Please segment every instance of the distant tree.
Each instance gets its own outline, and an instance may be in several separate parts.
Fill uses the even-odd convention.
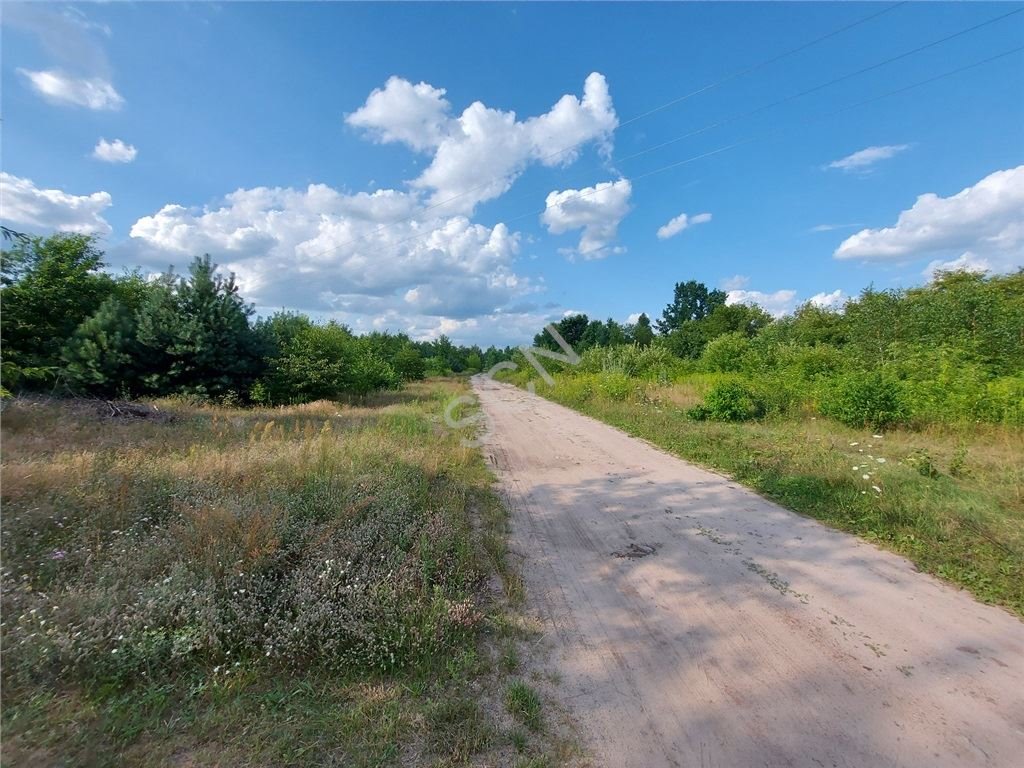
[[[643,348],[650,346],[654,338],[654,334],[648,317],[645,313],[641,314],[634,326],[632,335],[634,343]]]
[[[46,238],[12,239],[13,247],[0,256],[0,273],[3,287],[0,317],[0,340],[4,363],[25,368],[52,368],[54,373],[61,363],[61,349],[84,319],[93,314],[114,290],[114,279],[99,270],[104,266],[101,255],[92,236],[62,233]]]
[[[668,333],[658,337],[657,343],[667,349],[676,356],[683,359],[696,359],[700,357],[707,342],[707,338],[701,324],[696,322],[689,322]]]
[[[283,350],[287,348],[294,338],[313,325],[309,317],[303,314],[284,311],[279,311],[267,318],[263,318],[257,321],[254,327],[256,334],[260,337],[266,354],[271,357],[278,355]]]
[[[363,351],[357,354],[342,378],[344,390],[359,395],[365,395],[371,392],[389,389],[398,389],[401,385],[401,379],[392,366],[375,353]]]
[[[580,345],[582,349],[587,349],[595,347],[603,347],[608,346],[608,340],[609,336],[607,327],[601,320],[592,320],[587,326],[582,336]]]
[[[627,338],[625,330],[622,325],[617,322],[612,318],[609,317],[605,322],[607,342],[606,343],[607,346],[615,346],[627,343]]]
[[[155,291],[139,312],[138,339],[152,361],[160,361],[146,378],[155,391],[194,394],[217,397],[241,389],[245,392],[262,370],[263,354],[259,337],[249,325],[252,308],[241,298],[233,275],[226,278],[219,275],[207,254],[192,263],[189,277],[181,279],[172,289],[169,279],[165,291]]]
[[[667,305],[657,325],[659,333],[665,334],[677,329],[687,322],[701,320],[709,315],[718,306],[724,305],[726,298],[725,292],[717,289],[709,291],[705,284],[691,280],[684,283],[675,283],[673,301]]]
[[[589,318],[584,314],[572,314],[553,324],[566,343],[574,349],[580,349],[589,324]],[[534,346],[560,351],[560,346],[546,328],[534,337]]]
[[[65,344],[61,354],[68,386],[77,394],[92,393],[108,396],[138,394],[140,387],[137,352],[136,329],[133,313],[115,296],[110,296],[95,313],[82,322],[69,341]]]
[[[296,332],[270,361],[270,369],[267,374],[265,387],[269,401],[273,403],[296,403],[324,399],[333,399],[349,391],[351,372],[358,354],[353,336],[347,328],[335,322],[330,322],[324,325],[309,324]]]
[[[424,379],[426,369],[425,362],[418,349],[412,344],[407,341],[399,349],[392,360],[392,364],[398,376],[405,381],[412,381]]]
[[[432,344],[432,356],[440,358],[447,370],[456,373],[462,371],[464,366],[463,361],[456,346],[453,344],[447,335],[441,334]]]
[[[715,307],[700,323],[704,337],[709,341],[728,333],[740,333],[748,337],[753,337],[761,330],[772,322],[772,317],[760,307],[742,304],[727,305],[722,304]]]

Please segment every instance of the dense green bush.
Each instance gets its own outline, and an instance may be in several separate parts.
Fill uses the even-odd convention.
[[[597,375],[597,389],[603,396],[615,401],[624,401],[636,395],[639,390],[638,381],[622,372],[607,372]]]
[[[732,421],[743,421],[762,416],[765,411],[764,404],[757,392],[750,386],[738,380],[728,380],[715,385],[707,393],[702,404],[690,409],[687,415],[697,420]]]
[[[988,276],[965,272],[941,273],[931,284],[907,290],[879,291],[869,288],[837,310],[804,304],[792,315],[773,320],[759,308],[711,301],[712,291],[695,282],[677,284],[675,297],[659,324],[662,332],[649,348],[613,342],[609,333],[582,333],[582,322],[566,323],[566,330],[578,329],[587,347],[576,370],[558,368],[558,376],[619,374],[638,380],[685,383],[689,397],[702,395],[710,384],[713,410],[703,404],[692,411],[699,418],[749,418],[751,414],[825,414],[855,426],[901,424],[920,426],[931,423],[960,424],[979,422],[1024,426],[1024,269],[1012,274]],[[716,387],[721,376],[739,377],[743,384]],[[625,384],[619,380],[607,385],[624,392]],[[516,375],[529,378],[527,370]]]
[[[576,369],[582,373],[619,373],[638,378],[667,380],[680,369],[680,362],[666,349],[654,346],[642,347],[636,344],[589,349],[584,352]]]
[[[906,422],[911,415],[903,388],[899,381],[877,370],[866,372],[859,372],[847,374],[832,382],[826,391],[821,406],[822,412],[851,427],[866,427],[878,429]]]
[[[716,338],[707,344],[701,357],[700,364],[704,369],[712,372],[737,373],[743,370],[751,353],[751,343],[748,337],[738,332],[731,332]]]
[[[41,388],[83,396],[122,397],[177,395],[195,401],[293,403],[399,387],[404,382],[461,371],[478,371],[510,357],[511,349],[458,347],[444,336],[429,342],[412,342],[406,335],[377,332],[358,337],[337,323],[316,324],[303,314],[284,312],[251,323],[253,309],[241,298],[234,276],[221,276],[208,255],[194,260],[185,278],[169,273],[150,280],[134,272],[116,278],[103,272],[102,254],[91,237],[60,234],[45,239],[17,238],[3,256],[3,311],[1,315],[3,396],[25,389]]]

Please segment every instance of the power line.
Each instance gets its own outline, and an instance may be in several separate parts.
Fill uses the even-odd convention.
[[[907,91],[937,81],[1014,54],[1024,50],[1023,45],[998,54],[882,94],[824,113],[800,120],[798,122],[812,122],[828,118]],[[669,164],[633,177],[631,183],[650,176],[751,143],[760,138],[762,134],[755,134],[725,146]],[[539,211],[534,211],[507,219],[509,222],[530,216],[541,215],[550,208],[546,206]],[[559,205],[566,201],[591,195],[599,191],[595,188],[559,201]],[[775,126],[764,133],[775,133],[789,126]]]
[[[834,116],[866,105],[955,75],[1009,56],[1024,50],[1024,45],[1000,53],[884,93],[834,110],[803,119],[797,122],[812,122]],[[762,133],[772,134],[789,126],[776,126],[764,132],[758,133],[724,146],[665,165],[634,177],[630,181],[635,182],[654,175],[752,143],[761,137]],[[414,234],[383,247],[365,252],[369,254],[380,253],[408,242],[433,234],[434,230]],[[534,209],[503,220],[507,223],[543,214],[550,207],[546,206],[540,210]],[[559,201],[559,206],[571,200],[582,199],[600,191],[596,187],[576,194]]]
[[[682,102],[732,80],[759,70],[776,62],[807,49],[823,41],[856,27],[906,4],[907,0],[903,0],[892,5],[888,6],[877,12],[862,18],[802,45],[760,63],[732,73],[716,81],[634,117],[620,124],[620,128]]]
[[[753,65],[737,70],[695,90],[646,111],[618,124],[617,129],[629,125],[729,82],[759,70],[872,20],[905,4],[910,0],[900,1],[836,29],[794,48]],[[369,232],[336,245],[324,253],[328,253],[380,233],[390,227],[417,219],[426,213],[462,198],[474,192],[484,189],[493,183],[510,175],[501,174],[455,195],[429,205],[406,217],[383,224]],[[539,157],[538,162],[543,162],[580,147],[590,140],[584,140]]]
[[[625,162],[665,147],[677,142],[736,121],[747,118],[852,78],[861,75],[949,41],[1024,11],[1023,7],[990,19],[942,38],[938,39],[874,64],[870,65],[770,103],[742,113],[738,113],[711,124],[624,157],[615,159],[614,162]]]

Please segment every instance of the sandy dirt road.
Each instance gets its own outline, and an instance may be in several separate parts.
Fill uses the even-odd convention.
[[[617,430],[521,390],[479,377],[473,381],[488,423],[484,446],[513,509],[513,549],[522,556],[529,603],[549,629],[553,663],[562,677],[557,694],[580,723],[595,764],[609,767],[712,766],[1024,766],[1024,624],[1003,610],[979,604],[967,594],[916,571],[906,560],[778,507],[721,476],[687,464]]]

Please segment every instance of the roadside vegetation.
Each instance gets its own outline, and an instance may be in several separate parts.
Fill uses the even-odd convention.
[[[444,403],[467,390],[463,381],[427,381],[346,404],[326,401],[273,409],[228,407],[165,398],[130,406],[93,400],[13,399],[3,413],[3,702],[4,762],[13,765],[460,765],[472,761],[513,766],[520,760],[561,762],[564,748],[556,732],[539,730],[539,701],[504,700],[507,681],[520,671],[519,644],[532,635],[512,610],[520,596],[519,580],[505,557],[506,517],[481,456],[441,423]]]
[[[578,316],[563,319],[556,328],[582,355],[578,366],[542,360],[556,381],[549,388],[520,354],[514,358],[517,368],[498,377],[522,385],[532,381],[538,393],[646,439],[682,457],[726,473],[788,507],[898,551],[925,570],[970,589],[980,599],[1024,612],[1024,273],[990,277],[961,272],[941,275],[928,286],[907,291],[865,291],[838,311],[807,305],[776,321],[757,307],[725,304],[725,295],[694,282],[681,283],[647,344],[603,343],[610,325]],[[546,331],[535,338],[536,345],[559,349]]]
[[[69,233],[36,239],[4,229],[8,247],[2,255],[2,375],[4,392],[43,391],[53,394],[125,399],[179,395],[225,404],[287,405],[401,388],[402,383],[455,373],[475,373],[509,357],[511,349],[459,347],[443,336],[434,341],[415,342],[405,335],[377,332],[359,336],[337,322],[318,323],[303,315],[283,311],[256,321],[252,307],[242,297],[233,276],[220,275],[208,256],[194,258],[187,275],[130,273],[115,277],[104,271],[104,255],[91,237]]]

